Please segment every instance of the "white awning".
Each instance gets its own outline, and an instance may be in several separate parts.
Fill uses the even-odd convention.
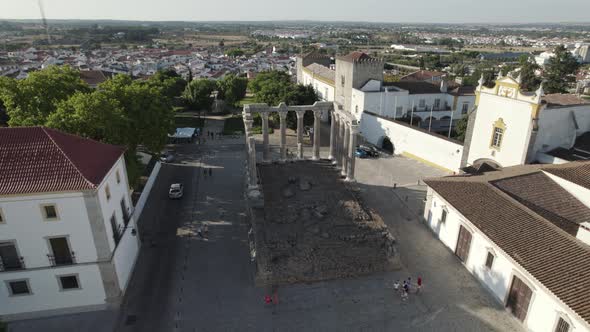
[[[173,134],[172,135],[168,134],[169,137],[174,138],[192,138],[195,133],[196,129],[194,128],[188,127],[184,127],[186,128],[176,128],[176,132]]]

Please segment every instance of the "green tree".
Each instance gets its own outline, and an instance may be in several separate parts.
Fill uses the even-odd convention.
[[[173,128],[173,115],[171,106],[167,97],[164,96],[162,88],[145,82],[134,81],[127,75],[118,75],[113,78],[101,84],[99,88],[109,99],[117,101],[123,113],[124,123],[123,140],[131,151],[135,151],[138,145],[144,145],[149,151],[156,152],[160,151],[167,140],[167,135]]]
[[[148,82],[154,85],[163,89],[165,95],[172,100],[173,98],[180,97],[184,91],[187,83],[175,70],[171,69],[167,69],[165,70],[158,71],[152,76],[151,76]]]
[[[239,57],[244,55],[244,51],[238,48],[234,49],[232,49],[227,51],[226,54],[227,56],[232,57]]]
[[[89,93],[77,92],[67,100],[58,103],[56,111],[49,115],[46,125],[66,132],[108,143],[122,145],[126,144],[124,134],[126,130],[126,120],[118,101],[101,91],[96,91]]]
[[[454,129],[457,136],[455,137],[457,140],[464,141],[468,123],[469,115],[464,115],[460,120],[456,122],[455,129]]]
[[[48,116],[55,111],[57,103],[66,100],[76,92],[88,92],[90,89],[87,84],[82,81],[78,71],[68,66],[51,66],[46,69],[30,73],[26,79],[17,81],[14,87],[8,89],[4,89],[2,96],[9,118],[10,116],[9,124],[12,126],[22,126],[43,125],[46,121]]]
[[[214,99],[211,97],[211,93],[216,89],[216,84],[214,81],[207,79],[198,79],[190,82],[186,87],[182,95],[185,102],[190,109],[200,111],[204,110],[206,111],[210,110]]]
[[[219,93],[218,97],[222,99],[227,103],[235,106],[246,94],[248,83],[248,79],[244,77],[240,77],[233,74],[225,76],[222,80],[218,81],[218,89]]]
[[[3,100],[4,100],[6,94],[13,94],[12,90],[16,88],[16,81],[10,77],[0,76],[0,127],[9,125],[8,124],[9,117]]]
[[[570,52],[562,45],[560,45],[555,48],[554,53],[555,55],[549,59],[546,68],[544,75],[544,79],[546,82],[544,88],[547,93],[567,93],[570,86],[575,80],[575,74],[580,65]]]
[[[534,62],[529,60],[528,55],[524,55],[519,59],[520,69],[519,74],[521,78],[521,82],[520,86],[522,90],[527,91],[533,91],[537,89],[541,82],[541,78],[536,75],[536,71],[541,68]]]

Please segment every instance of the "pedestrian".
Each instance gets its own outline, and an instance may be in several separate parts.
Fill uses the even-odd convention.
[[[206,177],[208,175],[208,171],[207,168],[204,168],[204,176]]]
[[[404,292],[409,293],[410,289],[410,287],[407,281],[404,281],[403,286],[403,290]]]
[[[208,224],[204,224],[203,229],[203,233],[205,237],[208,237]]]
[[[401,298],[403,302],[404,300],[404,302],[408,300],[408,292],[406,290],[402,289],[401,294]]]
[[[272,299],[270,295],[265,295],[264,298],[265,303],[268,304],[272,304]]]
[[[418,293],[421,289],[422,285],[422,278],[419,276],[418,275],[417,282],[417,288],[416,292]]]
[[[212,176],[212,168],[209,168],[209,176]]]
[[[394,289],[396,292],[399,291],[400,285],[399,280],[396,280],[393,285]]]
[[[411,287],[412,281],[411,277],[408,277],[407,283],[408,287],[408,292],[410,291]]]
[[[203,235],[201,227],[200,226],[197,230],[197,236],[201,238],[203,238]]]

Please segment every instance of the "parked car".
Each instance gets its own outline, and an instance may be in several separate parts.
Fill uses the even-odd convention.
[[[361,158],[376,158],[380,156],[379,150],[376,147],[368,145],[359,145],[356,150],[357,156]]]
[[[165,152],[160,155],[160,161],[164,163],[169,163],[174,161],[174,155],[170,152]]]
[[[170,186],[169,193],[169,198],[172,199],[179,199],[183,197],[183,185],[179,183],[175,183]]]

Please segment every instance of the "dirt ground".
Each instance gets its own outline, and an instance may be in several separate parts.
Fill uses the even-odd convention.
[[[374,272],[391,270],[398,264],[394,238],[378,215],[364,207],[357,193],[341,179],[336,169],[328,162],[305,162],[259,165],[264,197],[264,212],[262,218],[254,218],[253,229],[255,235],[257,264],[258,268],[257,279],[259,283],[273,285],[351,277],[370,274]]]

